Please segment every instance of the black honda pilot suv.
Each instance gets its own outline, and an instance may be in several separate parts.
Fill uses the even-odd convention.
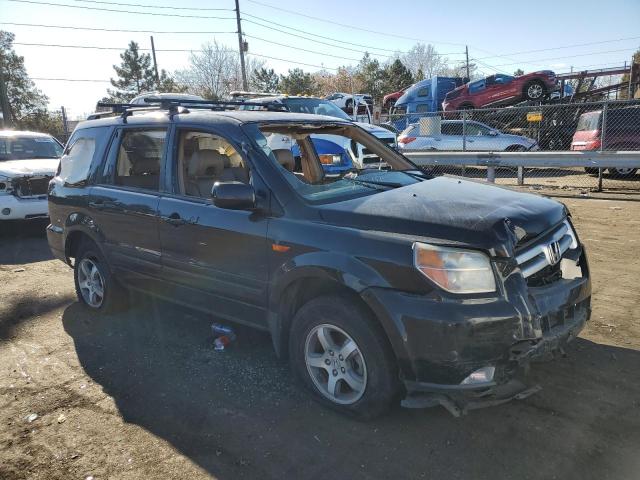
[[[131,301],[124,289],[138,290],[231,321],[269,331],[278,356],[288,358],[293,372],[318,400],[340,411],[367,418],[383,413],[396,399],[409,408],[441,404],[457,415],[468,409],[524,397],[535,390],[519,380],[532,359],[550,356],[578,334],[590,316],[591,285],[585,252],[565,207],[554,200],[450,176],[430,177],[396,151],[351,122],[337,118],[288,112],[223,110],[218,104],[137,110],[124,108],[123,113],[80,123],[69,140],[56,175],[49,186],[48,242],[54,254],[73,267],[78,301],[96,314],[111,312]],[[332,155],[318,155],[312,137],[333,141],[338,145],[357,144],[383,159],[376,169],[354,170],[337,177],[325,175],[324,166],[333,161]],[[274,136],[287,137],[298,146],[296,159],[288,149],[270,149]]]

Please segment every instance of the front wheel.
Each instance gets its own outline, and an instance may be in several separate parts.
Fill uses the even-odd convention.
[[[290,338],[290,363],[295,376],[310,390],[318,401],[340,412],[363,418],[373,418],[382,414],[389,408],[397,390],[397,378],[396,365],[384,331],[375,322],[368,311],[355,300],[339,295],[318,297],[301,307],[294,318]]]
[[[111,274],[104,258],[96,246],[88,242],[81,246],[75,259],[74,270],[74,279],[76,292],[79,302],[89,310],[104,313],[110,313],[118,310],[124,303],[124,297],[122,289]]]
[[[540,82],[535,81],[528,84],[525,88],[524,92],[526,99],[534,101],[540,100],[544,97],[545,93],[545,89],[544,85]]]

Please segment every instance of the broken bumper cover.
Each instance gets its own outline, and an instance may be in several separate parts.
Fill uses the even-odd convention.
[[[512,399],[524,398],[537,391],[538,387],[528,388],[515,377],[533,360],[547,358],[577,336],[590,316],[591,284],[586,267],[583,276],[572,280],[560,280],[542,288],[529,288],[523,279],[509,279],[505,284],[507,295],[480,299],[433,298],[384,289],[368,289],[362,296],[381,321],[389,337],[401,370],[407,392],[403,405],[409,407],[443,405],[456,415],[471,409],[503,403]],[[462,383],[471,373],[488,366],[496,368],[492,379],[484,383]]]

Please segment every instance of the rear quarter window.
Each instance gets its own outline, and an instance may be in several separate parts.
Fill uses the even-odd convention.
[[[75,185],[84,184],[89,178],[91,174],[101,162],[103,155],[104,149],[108,140],[110,132],[108,128],[102,127],[97,127],[78,130],[75,131],[66,146],[60,162],[58,177],[63,180],[66,185]]]

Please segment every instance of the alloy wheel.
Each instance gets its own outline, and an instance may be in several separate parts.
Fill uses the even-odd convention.
[[[78,266],[78,284],[83,298],[87,305],[93,308],[100,308],[104,299],[105,282],[94,260],[87,258],[83,258]]]
[[[536,83],[534,83],[529,86],[527,90],[527,95],[528,93],[529,98],[536,99],[541,97],[543,93],[543,89],[541,85]]]
[[[367,371],[364,358],[358,346],[351,336],[337,326],[326,324],[322,324],[313,328],[307,336],[304,351],[307,370],[314,384],[323,396],[332,401],[339,404],[353,404],[361,398],[365,391],[367,383]]]

